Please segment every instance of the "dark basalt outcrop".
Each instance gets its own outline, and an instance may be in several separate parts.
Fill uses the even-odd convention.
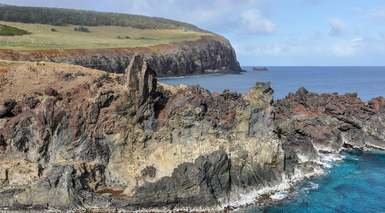
[[[245,95],[225,91],[220,94],[213,94],[203,88],[182,86],[176,87],[156,83],[155,73],[149,62],[139,55],[133,58],[124,75],[106,73],[70,65],[25,63],[10,65],[5,73],[0,76],[4,81],[14,83],[0,86],[2,111],[4,116],[0,117],[0,208],[4,210],[34,210],[42,211],[50,209],[69,210],[130,211],[140,210],[155,211],[160,209],[171,210],[222,210],[228,207],[258,201],[259,196],[285,188],[302,179],[320,173],[324,168],[324,156],[340,153],[344,149],[354,149],[385,148],[384,122],[385,102],[384,98],[377,98],[365,103],[354,94],[314,94],[303,88],[281,100],[273,101],[272,97],[273,91],[269,84],[259,83]],[[23,79],[31,81],[30,89],[23,87]]]
[[[199,74],[218,72],[240,72],[241,68],[237,60],[235,52],[229,42],[222,37],[206,36],[201,39],[196,41],[188,41],[172,44],[157,45],[153,47],[133,48],[100,49],[68,50],[44,50],[28,51],[0,50],[0,59],[18,61],[44,61],[73,64],[96,69],[117,73],[123,73],[134,56],[139,54],[147,58],[148,65],[160,76],[177,76]]]

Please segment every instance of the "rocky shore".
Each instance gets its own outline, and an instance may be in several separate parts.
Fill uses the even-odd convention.
[[[236,58],[236,54],[229,41],[222,37],[214,35],[212,36],[204,36],[200,39],[195,41],[187,41],[170,44],[165,44],[147,47],[129,48],[99,49],[76,49],[60,50],[56,49],[44,50],[0,50],[0,59],[16,61],[33,61],[38,62],[43,61],[73,64],[115,73],[123,73],[134,55],[139,54],[145,56],[148,62],[156,71],[158,76],[175,76],[199,74],[218,72],[232,72],[237,73],[242,70]]]
[[[0,69],[0,209],[17,211],[28,210],[42,211],[47,210],[120,211],[221,210],[257,202],[267,195],[290,187],[297,182],[314,175],[321,174],[330,158],[345,149],[385,149],[385,98],[375,98],[368,102],[361,101],[356,94],[315,94],[303,88],[281,100],[272,100],[273,90],[268,83],[258,83],[245,95],[225,91],[219,94],[210,92],[200,87],[174,86],[159,84],[156,77],[158,67],[147,57],[140,54],[131,57],[124,74],[110,73],[67,64],[1,61]]]

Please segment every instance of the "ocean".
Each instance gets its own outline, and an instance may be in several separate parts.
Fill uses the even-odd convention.
[[[385,96],[385,67],[269,67],[269,71],[254,71],[249,67],[243,67],[247,71],[240,74],[221,74],[199,75],[183,77],[162,78],[161,82],[172,84],[176,84],[199,85],[213,92],[221,92],[226,89],[242,93],[246,92],[258,81],[270,81],[275,92],[274,95],[275,98],[283,98],[290,92],[295,92],[298,88],[303,87],[313,92],[321,93],[334,92],[342,93],[353,92],[357,92],[362,99],[367,100],[379,96]]]
[[[334,167],[330,169],[326,175],[305,182],[299,188],[295,195],[289,199],[272,206],[261,208],[250,208],[241,212],[254,213],[263,212],[280,213],[284,212],[303,213],[311,212],[312,213],[332,213],[336,212],[345,213],[372,213],[385,212],[385,201],[384,197],[385,187],[385,154],[381,152],[373,153],[345,153],[343,161],[335,163]]]
[[[252,207],[240,211],[249,213],[260,212],[271,212],[298,213],[307,212],[316,213],[341,212],[358,213],[385,212],[385,153],[381,152],[364,153],[356,152],[343,153],[344,159],[334,163],[332,168],[323,176],[306,181],[292,194],[285,199],[271,206],[262,207]],[[337,92],[341,94],[356,92],[362,100],[367,100],[379,96],[385,96],[385,67],[269,67],[269,71],[254,71],[249,67],[245,67],[246,72],[239,74],[222,74],[202,75],[172,78],[163,78],[160,82],[175,84],[199,85],[213,92],[221,92],[226,89],[242,93],[246,93],[257,81],[270,81],[275,92],[274,99],[284,98],[289,92],[295,92],[299,87],[304,87],[310,91],[320,93]],[[285,194],[277,196],[284,198]]]

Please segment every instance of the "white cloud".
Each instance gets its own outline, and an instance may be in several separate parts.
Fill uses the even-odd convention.
[[[369,41],[360,37],[350,39],[338,38],[332,38],[325,36],[317,40],[315,40],[311,37],[295,38],[282,39],[279,41],[271,40],[267,42],[261,42],[257,40],[253,41],[238,41],[236,48],[239,55],[244,56],[252,55],[256,58],[263,57],[280,57],[289,58],[291,57],[304,58],[308,57],[323,58],[327,57],[332,58],[338,58],[343,59],[361,56],[367,54],[369,50],[374,50],[376,43],[369,43]],[[379,48],[380,53],[383,47]]]
[[[335,44],[332,49],[335,56],[340,57],[349,57],[357,55],[361,51],[364,46],[364,40],[361,38],[354,38],[354,39],[347,41]]]
[[[126,12],[160,16],[178,20],[184,21],[198,25],[200,27],[223,34],[235,33],[240,34],[249,33],[253,34],[270,33],[275,31],[276,25],[270,20],[266,16],[267,7],[266,0],[243,0],[242,3],[236,3],[232,0],[213,0],[209,1],[203,0],[198,0],[194,1],[188,0],[166,0],[160,4],[159,4],[158,0],[132,0],[129,4],[125,5]]]
[[[329,19],[330,30],[329,34],[332,36],[338,36],[342,35],[346,27],[344,22],[342,20],[335,18],[330,20]]]
[[[261,12],[257,9],[252,9],[254,10],[247,10],[243,12],[242,13],[240,17],[240,23],[242,24],[244,28],[248,30],[248,32],[255,33],[271,33],[275,31],[276,29],[276,25],[271,21],[263,16]]]

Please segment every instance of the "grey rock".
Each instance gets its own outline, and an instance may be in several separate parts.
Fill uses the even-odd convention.
[[[195,160],[194,163],[185,163],[177,167],[173,172],[172,177],[166,177],[154,183],[148,183],[138,188],[135,195],[136,199],[131,205],[145,207],[159,207],[164,206],[181,207],[185,206],[198,207],[204,203],[207,205],[215,206],[218,202],[217,198],[222,198],[227,196],[231,189],[231,178],[230,173],[231,165],[231,161],[225,151],[217,151],[209,155],[200,157]]]
[[[126,74],[127,78],[126,83],[129,90],[135,93],[138,100],[138,105],[144,104],[149,98],[149,97],[155,93],[157,86],[156,72],[148,65],[147,61],[143,57],[139,55],[135,55],[130,62],[130,63],[126,70]]]

